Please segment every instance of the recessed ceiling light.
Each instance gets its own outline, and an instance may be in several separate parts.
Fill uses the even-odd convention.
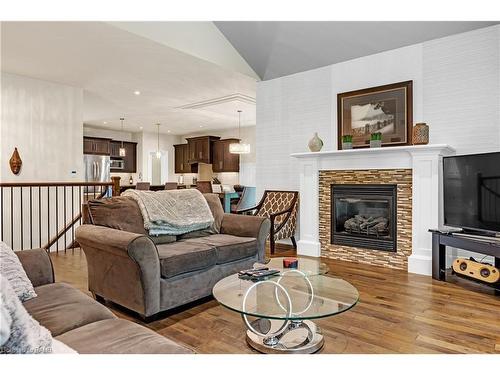
[[[134,92],[135,95],[140,95],[141,93],[141,92],[137,90],[135,91]]]
[[[203,128],[203,125],[198,126],[201,128]]]
[[[105,125],[108,123],[105,121],[102,123]]]
[[[167,133],[170,133],[172,131],[168,130],[167,129]]]
[[[143,128],[143,126],[138,127],[142,130]]]

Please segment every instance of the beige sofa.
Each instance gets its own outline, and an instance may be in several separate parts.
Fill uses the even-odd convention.
[[[79,353],[85,354],[188,354],[192,351],[148,329],[130,321],[119,319],[108,309],[80,291],[67,284],[55,282],[52,264],[49,256],[45,250],[37,249],[20,251],[16,253],[35,289],[38,296],[23,303],[26,309],[39,323],[50,331],[53,337],[61,341]]]
[[[98,300],[106,299],[138,313],[144,320],[154,319],[156,314],[211,295],[213,287],[217,281],[240,270],[251,268],[255,262],[265,260],[265,243],[270,227],[270,221],[266,218],[224,213],[218,195],[204,193],[215,220],[214,225],[208,229],[168,239],[165,243],[147,235],[143,227],[143,220],[137,203],[126,197],[115,197],[89,203],[89,224],[80,226],[76,232],[76,239],[85,253],[88,266],[89,289]]]

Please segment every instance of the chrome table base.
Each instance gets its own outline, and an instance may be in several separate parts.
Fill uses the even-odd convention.
[[[282,321],[261,318],[250,323],[252,329],[247,330],[246,340],[251,347],[262,353],[275,354],[309,354],[314,353],[321,349],[324,344],[324,339],[320,329],[313,322],[308,320],[299,321],[289,320],[283,330],[279,328],[284,326]],[[272,334],[266,335],[266,332],[277,332],[281,332],[278,334]],[[256,334],[255,331],[256,331],[262,334]]]

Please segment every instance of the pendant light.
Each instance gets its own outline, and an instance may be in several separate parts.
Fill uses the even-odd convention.
[[[126,151],[124,147],[123,139],[122,137],[121,145],[119,149],[119,156],[121,157],[125,157],[126,155]],[[123,130],[123,125],[124,117],[120,118],[121,124],[121,132],[123,133],[124,129]],[[122,135],[123,138],[123,134]]]
[[[156,155],[157,159],[160,159],[162,155],[160,151],[160,146],[159,148],[160,140],[160,130],[159,132],[160,127],[160,123],[157,123],[157,150]]]
[[[241,142],[241,110],[238,110],[238,136],[239,140],[238,143],[232,143],[229,145],[229,149],[230,153],[237,154],[246,154],[250,153],[250,144],[242,143]]]

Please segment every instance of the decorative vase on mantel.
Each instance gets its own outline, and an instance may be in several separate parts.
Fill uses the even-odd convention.
[[[429,143],[429,126],[425,123],[416,123],[413,128],[412,141],[413,145],[425,145]]]
[[[310,139],[308,143],[308,146],[311,152],[319,152],[323,146],[323,142],[319,137],[317,132],[315,132],[313,138]]]

